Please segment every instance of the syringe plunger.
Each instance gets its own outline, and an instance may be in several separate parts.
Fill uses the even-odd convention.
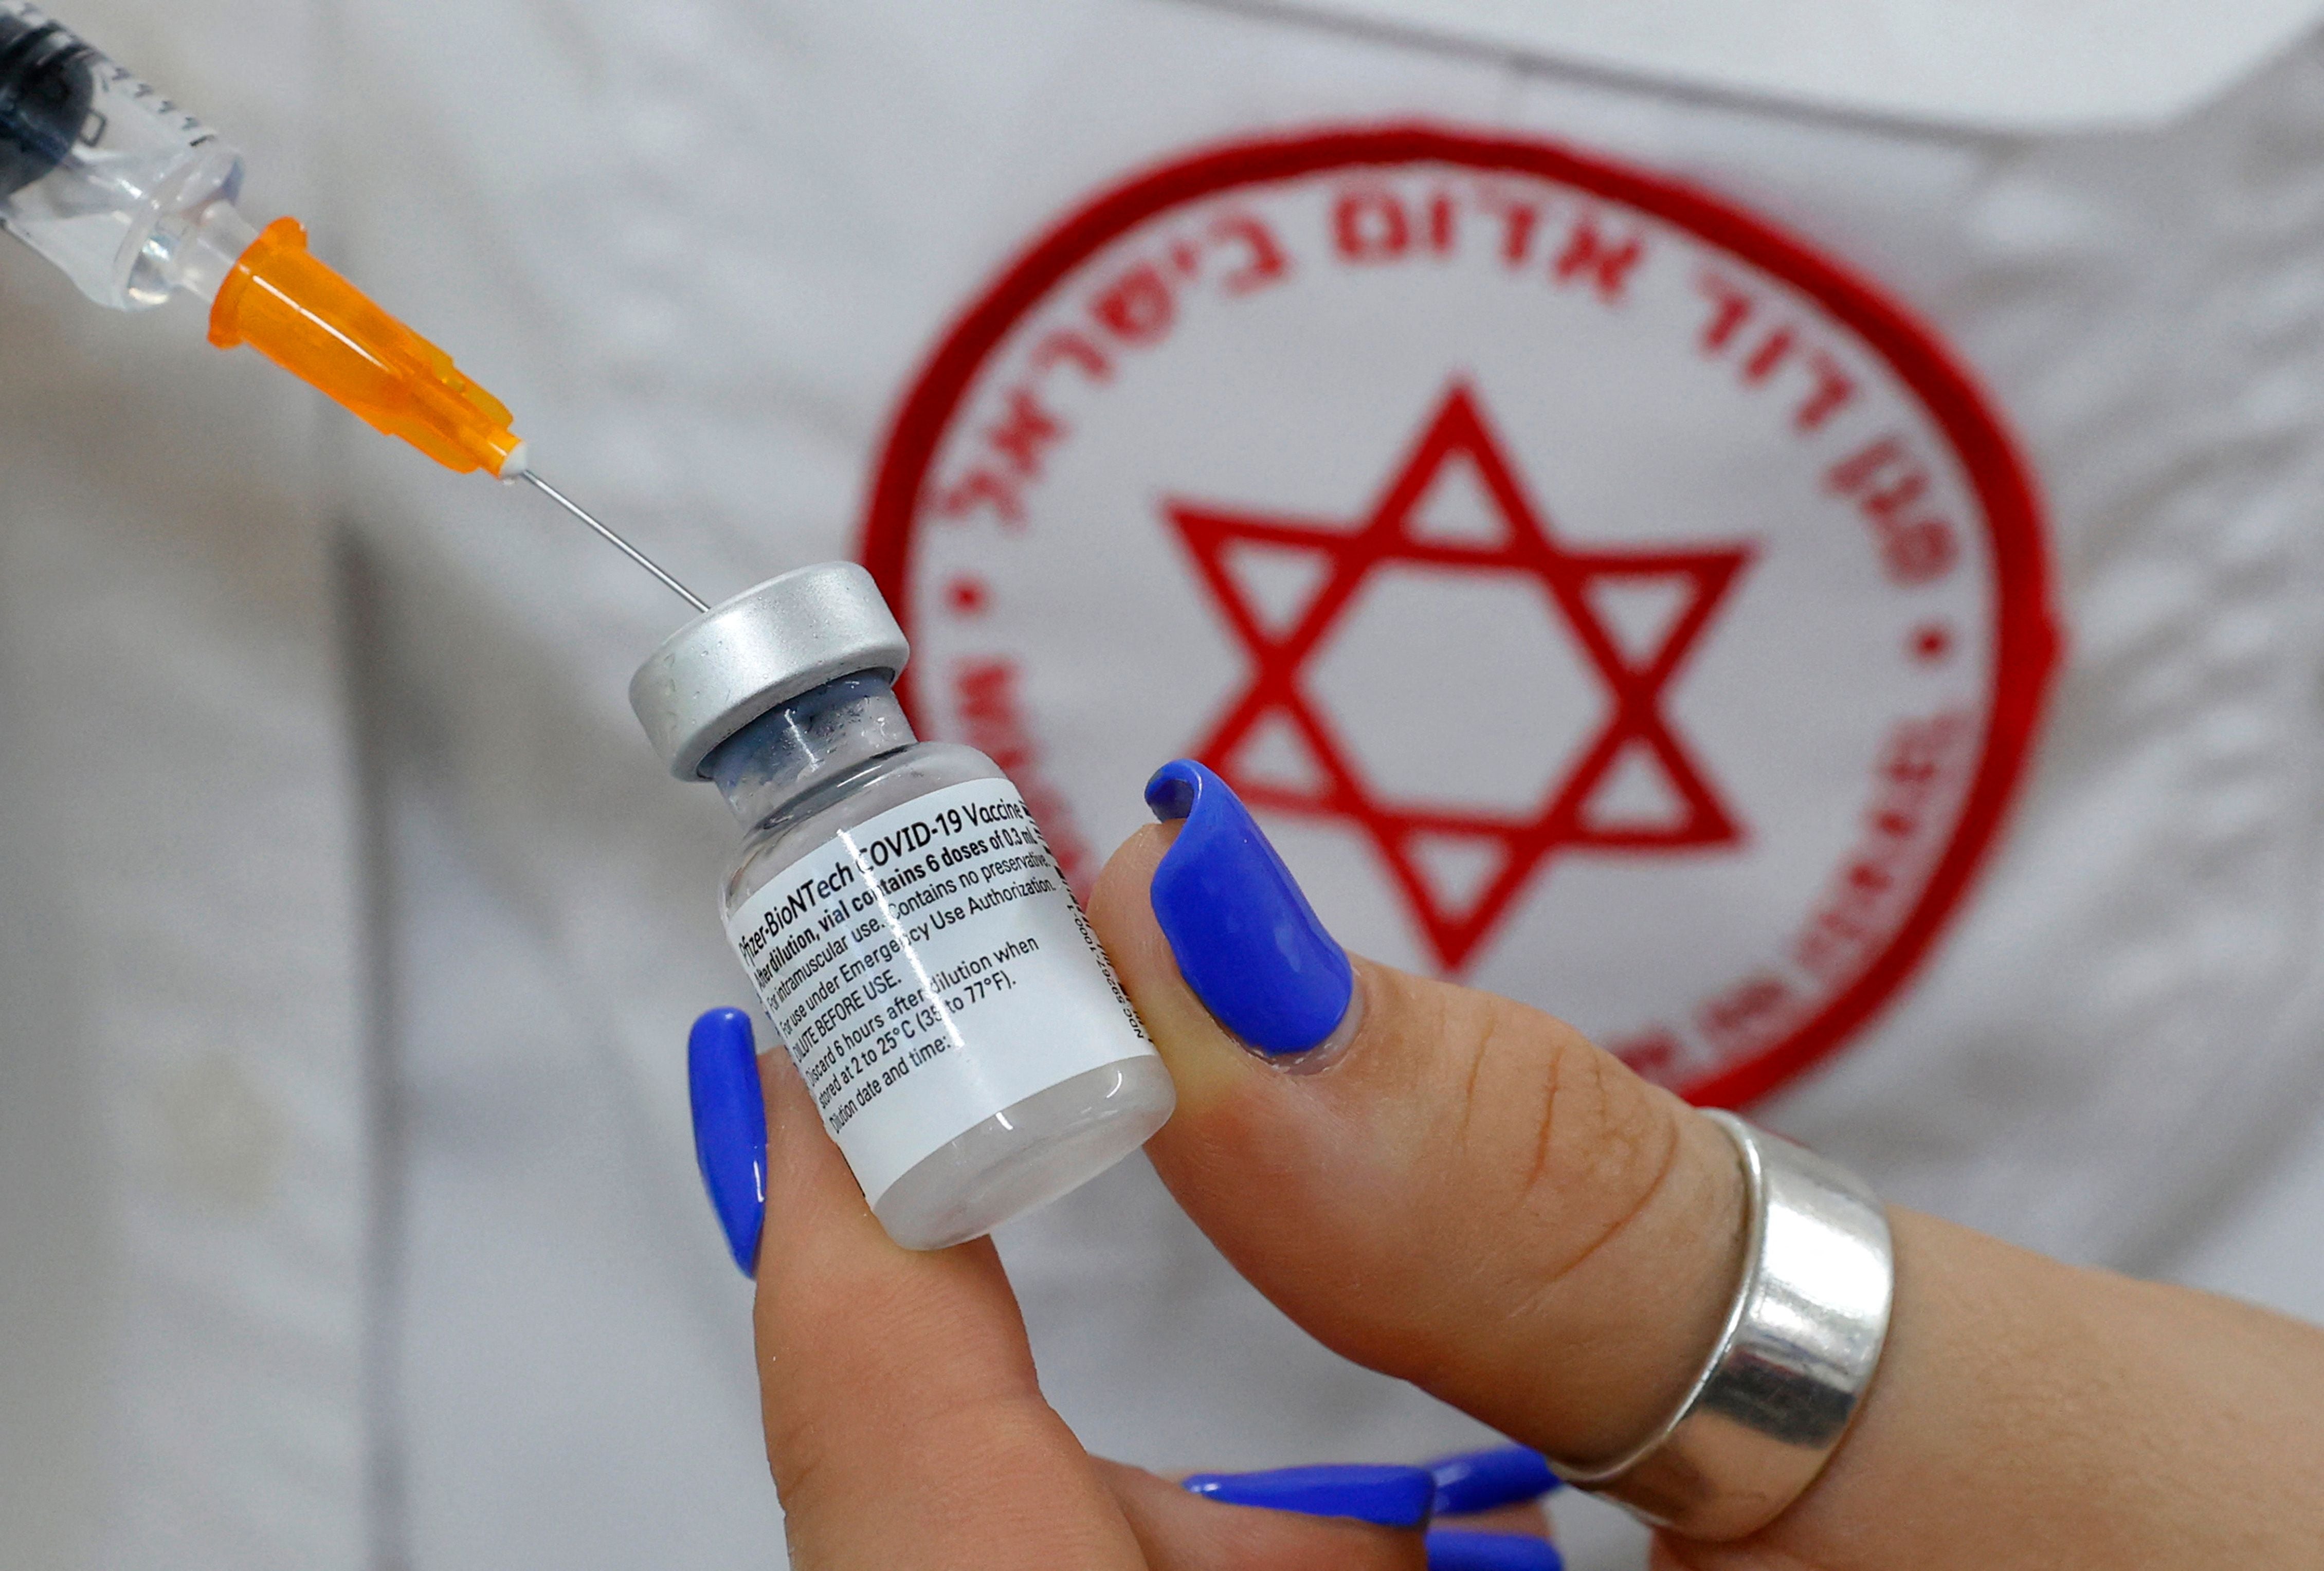
[[[150,309],[180,291],[209,303],[209,340],[223,349],[247,344],[387,434],[399,436],[452,470],[527,479],[701,611],[706,603],[627,541],[529,470],[525,445],[512,429],[509,408],[460,372],[448,355],[403,325],[309,252],[304,227],[287,216],[257,231],[235,207],[243,171],[241,156],[208,128],[25,0],[0,0],[0,224],[61,269],[89,299],[120,310]]]
[[[208,128],[25,0],[0,0],[0,223],[60,268],[93,300],[121,310],[144,310],[181,291],[211,304],[210,339],[223,348],[246,343],[386,433],[401,437],[455,471],[483,469],[508,479],[522,470],[522,449],[503,404],[459,372],[452,361],[308,253],[303,227],[286,218],[259,232],[235,207],[243,171],[241,156]]]
[[[213,254],[203,270],[201,219],[217,203],[233,203],[244,172],[240,155],[204,125],[54,20],[23,0],[0,0],[0,223],[68,274],[88,298],[114,308],[132,310],[156,307],[180,288],[214,292],[223,273]]]

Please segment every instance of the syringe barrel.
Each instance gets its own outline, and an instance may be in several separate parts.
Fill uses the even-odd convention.
[[[142,309],[160,304],[177,288],[215,295],[218,271],[201,231],[206,218],[228,215],[242,176],[242,157],[208,128],[34,6],[18,0],[0,0],[0,223],[67,273],[88,298],[117,309]]]

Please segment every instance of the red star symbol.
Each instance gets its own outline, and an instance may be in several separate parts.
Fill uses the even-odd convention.
[[[1562,851],[1662,852],[1738,844],[1743,832],[1662,711],[1663,699],[1754,550],[1749,542],[1658,550],[1574,547],[1561,541],[1534,508],[1469,389],[1456,381],[1365,518],[1351,526],[1167,500],[1162,506],[1251,661],[1252,678],[1193,750],[1255,807],[1351,821],[1367,833],[1401,887],[1443,968],[1457,973],[1539,869]],[[1370,573],[1388,563],[1420,565],[1436,573],[1515,574],[1535,581],[1603,684],[1609,702],[1606,721],[1526,814],[1388,802],[1367,783],[1330,714],[1304,687],[1301,675]],[[1289,614],[1264,621],[1225,559],[1236,544],[1300,549],[1329,561],[1309,599]],[[1415,513],[1445,464],[1457,457],[1471,462],[1502,530],[1495,543],[1433,537],[1418,530]],[[1677,607],[1649,649],[1625,651],[1592,602],[1592,586],[1659,583],[1677,590]],[[1648,759],[1680,811],[1654,823],[1608,822],[1590,810],[1592,799],[1626,754]],[[1445,837],[1483,845],[1491,854],[1480,892],[1456,906],[1441,898],[1422,874],[1420,841]],[[1301,790],[1238,769],[1238,754],[1260,729],[1286,720],[1314,760],[1314,786]]]

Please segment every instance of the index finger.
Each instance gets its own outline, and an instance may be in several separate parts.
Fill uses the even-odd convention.
[[[910,1252],[893,1243],[872,1215],[789,1061],[778,1052],[760,1060],[768,1112],[768,1202],[757,1275],[755,1328],[768,1455],[786,1517],[793,1565],[802,1567],[1021,1566],[1132,1567],[1141,1564],[1136,1539],[1073,1434],[1041,1398],[1021,1318],[992,1245],[984,1239],[937,1252]]]

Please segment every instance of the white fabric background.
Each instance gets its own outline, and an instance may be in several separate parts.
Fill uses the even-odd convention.
[[[948,317],[1028,234],[1099,184],[1188,145],[1274,126],[1419,115],[1559,135],[1708,184],[1822,243],[1933,320],[1998,395],[2048,492],[2070,658],[2005,851],[1907,1003],[1770,1116],[1863,1167],[1894,1195],[2064,1254],[2193,1278],[2324,1316],[2311,1224],[2324,1185],[2319,1088],[2319,349],[2324,349],[2324,68],[2303,42],[2246,81],[2213,62],[2201,105],[2144,131],[2029,135],[1914,124],[1910,94],[1865,121],[1180,0],[543,5],[81,2],[71,20],[219,122],[253,157],[252,210],[306,216],[318,245],[515,405],[547,470],[714,594],[850,546],[868,457],[903,381]],[[250,357],[211,354],[190,317],[110,318],[19,252],[1,248],[0,873],[6,880],[0,1102],[0,1564],[140,1567],[750,1566],[779,1561],[779,1527],[758,1453],[744,1306],[697,1190],[686,1126],[681,1037],[698,1008],[744,998],[712,907],[733,831],[715,797],[659,775],[622,701],[628,671],[676,618],[659,590],[546,510],[376,440]],[[1469,1422],[1317,1351],[1232,1278],[1134,1163],[1004,1237],[1053,1397],[1094,1447],[1163,1466],[1418,1456],[1474,1437]],[[1637,1539],[1572,1509],[1582,1566],[1635,1561]]]
[[[2324,10],[2310,0],[2264,0],[2200,8],[2183,0],[1756,0],[1749,4],[1634,5],[1619,0],[1574,0],[1551,6],[1514,0],[1279,0],[1278,9],[1375,26],[1421,41],[1449,42],[1721,93],[1748,91],[1806,106],[1983,129],[2055,131],[2155,124],[2192,109],[2292,43]]]

